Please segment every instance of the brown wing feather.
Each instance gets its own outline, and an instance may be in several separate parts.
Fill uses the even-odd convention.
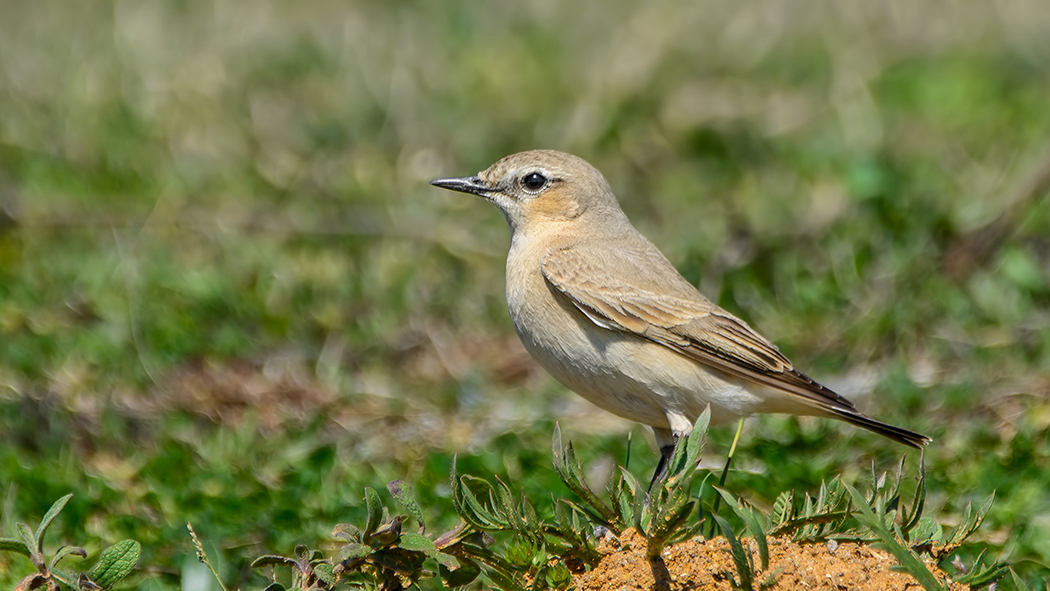
[[[631,333],[668,347],[686,356],[725,372],[753,382],[798,395],[816,406],[827,409],[855,410],[851,402],[797,371],[777,347],[750,328],[746,323],[711,303],[675,272],[674,276],[682,280],[673,290],[679,295],[659,294],[644,290],[597,269],[567,248],[547,254],[541,266],[546,280],[595,323],[605,328]],[[606,255],[606,263],[627,266],[616,270],[622,276],[645,273],[631,258],[620,257],[615,261],[609,261]]]

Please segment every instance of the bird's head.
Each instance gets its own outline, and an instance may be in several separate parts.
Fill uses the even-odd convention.
[[[604,224],[626,220],[607,182],[600,172],[584,160],[566,153],[550,150],[532,150],[507,156],[475,176],[435,179],[431,184],[443,188],[478,195],[499,207],[514,232],[530,232],[541,228],[549,230],[573,223]]]

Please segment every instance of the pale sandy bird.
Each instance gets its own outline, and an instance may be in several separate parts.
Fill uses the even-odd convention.
[[[783,413],[837,418],[917,449],[931,442],[928,437],[866,417],[848,400],[796,370],[778,348],[747,325],[703,296],[625,216],[605,178],[585,160],[558,151],[534,150],[507,156],[475,176],[433,180],[435,186],[478,195],[500,207],[512,231],[506,267],[506,298],[515,329],[527,350],[560,382],[604,410],[651,427],[663,454],[653,482],[661,476],[676,439],[688,434],[696,418],[710,404],[713,425],[756,413]]]

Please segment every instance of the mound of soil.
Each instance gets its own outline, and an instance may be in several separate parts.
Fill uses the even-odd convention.
[[[664,550],[661,561],[650,562],[646,558],[646,541],[633,530],[627,530],[617,539],[610,535],[600,549],[607,553],[593,570],[574,576],[577,591],[690,590],[732,590],[732,577],[739,578],[726,541],[721,538],[708,541],[698,538],[670,546]],[[754,588],[785,591],[808,590],[900,591],[907,590],[921,590],[921,585],[909,574],[890,569],[897,564],[892,555],[871,547],[855,543],[807,544],[796,543],[787,538],[769,540],[770,565],[765,571],[757,572],[761,567],[755,542],[744,539],[745,548],[750,545],[755,561]],[[942,582],[949,576],[928,560],[927,566]],[[955,584],[948,587],[953,591],[966,591],[968,586]]]

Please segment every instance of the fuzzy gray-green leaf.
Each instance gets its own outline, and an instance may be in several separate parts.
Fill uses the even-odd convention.
[[[367,516],[366,525],[362,538],[367,541],[370,536],[374,533],[381,523],[383,510],[381,502],[379,497],[375,490],[370,487],[365,487],[365,499]]]
[[[104,589],[109,589],[129,574],[136,567],[141,551],[141,545],[136,540],[126,539],[111,546],[102,551],[96,564],[87,574],[90,579]]]
[[[294,566],[299,563],[293,558],[277,555],[265,555],[254,559],[250,565],[251,568],[258,568],[266,566]]]
[[[57,500],[50,508],[44,516],[35,533],[34,539],[35,539],[38,547],[47,529],[73,495],[71,492]]]
[[[359,529],[352,524],[344,523],[342,524],[338,524],[333,530],[332,535],[336,538],[349,543],[351,542],[360,543],[361,541],[361,533]]]
[[[433,541],[420,534],[404,533],[399,537],[398,546],[405,550],[424,553],[429,557],[435,557],[437,553],[437,549]]]
[[[328,588],[334,587],[337,582],[337,578],[334,571],[334,567],[327,562],[319,562],[313,566],[313,572],[316,578],[326,584]]]
[[[54,570],[61,560],[72,555],[82,558],[86,557],[87,553],[83,548],[74,546],[63,546],[56,552],[50,561],[48,566],[48,570]]]
[[[453,570],[459,568],[461,563],[455,556],[438,551],[436,551],[433,557],[439,564],[439,565]]]
[[[21,554],[30,559],[32,555],[29,549],[23,541],[9,538],[0,538],[0,551],[6,551]]]
[[[371,547],[360,543],[350,543],[341,548],[337,556],[340,563],[348,560],[352,560],[365,557],[372,551]],[[252,566],[256,566],[254,562]]]
[[[39,571],[45,567],[45,561],[40,546],[39,541],[35,538],[31,529],[25,524],[20,522],[16,524],[16,530],[21,538],[24,545],[30,552],[30,558]]]
[[[414,497],[412,485],[400,480],[394,480],[387,484],[388,489],[391,494],[405,509],[408,513],[419,525],[419,533],[425,533],[426,526],[421,509]]]

